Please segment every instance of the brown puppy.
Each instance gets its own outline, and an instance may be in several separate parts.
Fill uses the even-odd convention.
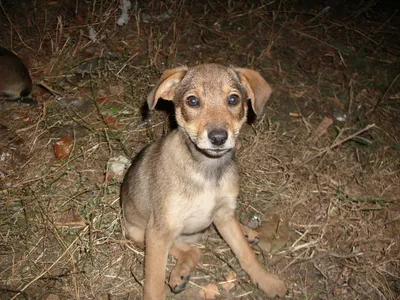
[[[1,72],[0,81],[0,96],[9,99],[15,99],[28,96],[30,94],[32,87],[32,81],[28,71],[25,66],[19,58],[19,57],[12,52],[4,48],[0,47],[0,74]]]
[[[252,280],[268,297],[282,296],[286,295],[286,285],[278,277],[268,272],[261,266],[243,234],[239,223],[235,217],[236,200],[239,192],[239,177],[234,157],[236,140],[240,129],[246,118],[249,98],[256,114],[260,114],[272,90],[258,72],[248,69],[232,68],[214,64],[205,64],[193,68],[181,67],[165,71],[157,85],[148,97],[149,108],[154,109],[159,98],[174,101],[178,128],[162,139],[150,145],[138,154],[128,172],[121,189],[121,200],[124,217],[124,226],[126,235],[138,243],[145,243],[145,276],[144,299],[165,299],[164,287],[165,273],[168,252],[177,258],[177,263],[171,273],[169,284],[175,293],[183,290],[189,279],[191,270],[196,266],[200,256],[199,248],[189,245],[198,239],[203,231],[213,223],[239,260],[241,266],[249,275]]]

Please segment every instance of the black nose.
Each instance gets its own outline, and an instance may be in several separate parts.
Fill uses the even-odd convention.
[[[211,131],[208,134],[209,139],[212,143],[213,144],[219,146],[225,143],[228,137],[228,132],[222,129],[216,129]]]

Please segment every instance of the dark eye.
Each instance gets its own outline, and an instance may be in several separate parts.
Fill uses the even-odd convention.
[[[240,101],[240,99],[238,95],[234,94],[233,94],[229,96],[227,100],[229,105],[234,106],[236,106]]]
[[[200,105],[200,101],[197,97],[193,96],[189,96],[187,99],[187,104],[190,106],[195,107]]]

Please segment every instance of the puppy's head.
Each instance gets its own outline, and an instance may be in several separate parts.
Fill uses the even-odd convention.
[[[221,156],[234,148],[239,131],[246,119],[249,98],[253,109],[257,115],[262,113],[264,106],[272,91],[270,87],[258,72],[249,69],[233,68],[215,64],[204,64],[192,68],[182,67],[166,70],[157,84],[148,97],[148,107],[153,110],[159,98],[173,101],[175,106],[177,123],[197,149],[209,156],[216,157]]]

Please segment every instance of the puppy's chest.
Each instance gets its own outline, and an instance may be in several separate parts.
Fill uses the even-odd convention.
[[[215,212],[223,206],[234,206],[236,201],[236,194],[233,188],[232,188],[223,180],[217,184],[205,181],[200,186],[196,184],[196,189],[192,186],[186,186],[187,190],[179,195],[176,204],[181,206],[174,209],[175,220],[179,223],[176,224],[182,228],[182,233],[187,234],[192,234],[204,230],[212,223]]]
[[[221,204],[220,202],[223,201],[223,198],[217,198],[217,191],[213,190],[207,190],[209,191],[204,191],[194,197],[188,201],[185,209],[182,213],[183,233],[193,233],[202,230],[206,228],[212,223],[214,214]]]

